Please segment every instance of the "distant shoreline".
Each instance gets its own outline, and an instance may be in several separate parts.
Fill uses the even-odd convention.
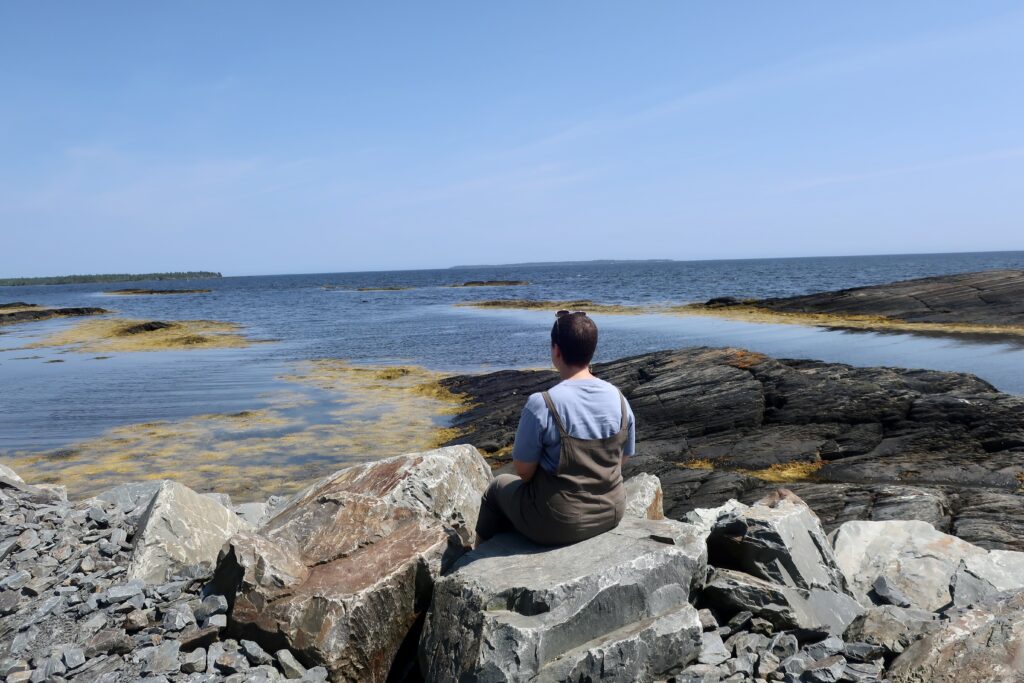
[[[490,268],[501,267],[527,267],[550,266],[589,265],[641,264],[648,263],[673,263],[678,261],[671,259],[628,259],[624,260],[606,259],[594,259],[596,260],[574,261],[526,262],[522,263],[496,264],[470,265],[457,265],[449,267],[449,270]]]
[[[145,281],[180,280],[222,278],[221,273],[208,271],[184,271],[180,272],[147,273],[143,274],[110,274],[76,275],[20,278],[0,278],[0,286],[60,285],[67,284],[100,283]]]

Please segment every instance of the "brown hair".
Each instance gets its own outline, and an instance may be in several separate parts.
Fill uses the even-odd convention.
[[[551,343],[558,346],[566,363],[572,366],[584,366],[589,364],[593,357],[596,349],[598,338],[598,332],[596,324],[583,312],[573,312],[557,317],[551,332]]]

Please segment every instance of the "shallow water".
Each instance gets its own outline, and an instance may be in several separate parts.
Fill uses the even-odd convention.
[[[750,297],[783,296],[931,275],[1002,267],[1024,268],[1024,252],[976,254],[525,267],[228,278],[199,281],[0,288],[0,302],[20,301],[57,306],[102,306],[123,317],[150,319],[207,319],[240,323],[248,337],[275,341],[238,349],[116,353],[105,359],[56,348],[23,350],[24,345],[75,321],[59,320],[0,328],[0,455],[62,448],[120,425],[264,408],[285,385],[279,378],[298,362],[318,358],[343,358],[359,363],[410,363],[448,372],[547,366],[551,312],[491,310],[456,307],[457,302],[502,298],[541,299],[580,299],[629,304],[687,303],[724,295]],[[756,324],[707,317],[664,315],[620,316],[594,315],[602,331],[597,361],[690,345],[738,346],[780,357],[811,358],[855,364],[929,368],[973,372],[1003,390],[1024,395],[1024,346],[1019,343],[828,330],[790,325]],[[158,296],[113,296],[102,291],[126,287],[211,288],[210,294]],[[454,288],[444,285],[490,279],[528,280],[531,285],[516,287]],[[332,419],[318,400],[306,405],[307,419]],[[408,290],[359,292],[356,287],[407,286]]]

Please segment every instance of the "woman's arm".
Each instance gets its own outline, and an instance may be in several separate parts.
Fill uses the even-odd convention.
[[[525,462],[517,460],[513,460],[516,473],[524,482],[529,482],[534,476],[538,466],[538,462]]]
[[[529,482],[535,475],[544,448],[542,431],[543,427],[538,418],[538,411],[546,411],[541,394],[535,393],[530,396],[522,412],[513,444],[512,457],[516,474],[525,482]]]

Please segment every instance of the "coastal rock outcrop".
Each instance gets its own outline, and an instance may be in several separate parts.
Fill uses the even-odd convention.
[[[456,446],[353,466],[318,481],[288,501],[258,532],[239,533],[224,546],[213,583],[232,601],[231,622],[238,633],[269,646],[286,643],[307,664],[325,665],[335,681],[385,681],[400,648],[421,613],[427,611],[434,579],[464,553],[479,511],[480,498],[491,477],[489,466],[472,446]]]
[[[1017,493],[1024,470],[1024,398],[999,392],[986,382],[969,374],[890,368],[864,368],[806,360],[781,360],[739,349],[688,348],[646,354],[593,365],[593,373],[617,385],[629,399],[639,425],[636,457],[627,460],[626,477],[648,472],[661,480],[665,515],[679,520],[696,507],[716,507],[731,498],[754,502],[782,482],[817,511],[827,532],[852,519],[920,519],[987,548],[1024,550],[1024,498]],[[455,377],[442,381],[449,390],[465,396],[471,407],[454,420],[462,434],[450,443],[471,442],[502,463],[512,439],[525,398],[558,382],[554,371],[508,371]]]
[[[921,278],[879,285],[860,287],[800,296],[759,300],[748,303],[760,308],[782,311],[886,316],[912,322],[967,323],[998,325],[1024,325],[1024,270],[1004,269]]]
[[[161,583],[128,578],[136,541],[167,484],[129,484],[73,504],[59,487],[26,485],[12,471],[0,476],[0,675],[11,681],[165,681],[169,683],[239,683],[246,681],[450,680],[461,673],[464,680],[672,680],[676,683],[743,680],[858,683],[1016,680],[1024,647],[1024,590],[1005,589],[1019,580],[1018,555],[947,542],[961,558],[949,580],[952,601],[935,611],[897,605],[911,602],[898,582],[875,579],[870,599],[890,603],[863,607],[843,591],[842,548],[830,555],[816,517],[794,494],[781,490],[749,506],[732,499],[719,508],[693,510],[687,523],[627,516],[617,529],[577,545],[559,548],[538,547],[513,534],[499,535],[466,554],[466,532],[490,473],[476,451],[467,446],[383,460],[338,472],[285,503],[269,500],[271,537],[252,531],[238,532],[226,546],[215,576],[205,564],[174,565]],[[895,534],[891,557],[912,557],[925,549],[908,535]],[[189,544],[184,537],[152,536],[152,543]],[[847,605],[864,612],[842,630]],[[424,551],[406,542],[418,538],[438,541]],[[197,516],[181,533],[190,537],[202,526]],[[192,494],[219,507],[224,495]],[[644,476],[636,489],[651,492],[656,482]]]
[[[689,602],[691,586],[702,584],[706,557],[705,539],[699,527],[670,520],[641,520],[627,517],[616,529],[581,543],[561,548],[538,547],[517,534],[499,534],[462,558],[447,575],[438,580],[420,643],[420,666],[426,680],[552,681],[579,680],[636,681],[668,676],[695,660],[700,649],[702,628],[696,610]]]

